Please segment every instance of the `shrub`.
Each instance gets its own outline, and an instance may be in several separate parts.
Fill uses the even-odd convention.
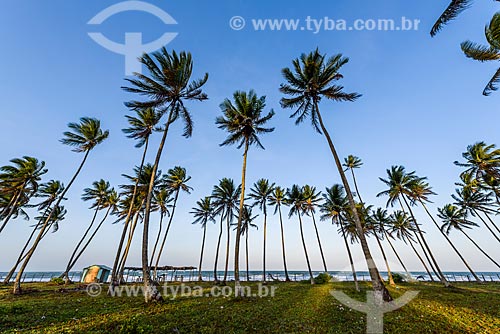
[[[396,273],[392,273],[392,276],[395,283],[401,283],[406,282],[405,277],[403,275]]]
[[[332,279],[331,275],[327,273],[320,273],[319,275],[314,278],[315,283],[318,284],[324,284],[330,282]]]
[[[52,277],[49,283],[52,285],[63,285],[65,283],[63,278],[58,277]]]

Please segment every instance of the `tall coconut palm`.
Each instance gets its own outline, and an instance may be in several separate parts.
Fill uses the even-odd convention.
[[[157,235],[151,256],[150,262],[150,266],[153,266],[153,263],[158,245],[163,229],[163,220],[166,215],[170,216],[171,214],[169,210],[172,206],[171,202],[175,200],[170,197],[171,193],[170,189],[168,189],[163,185],[159,190],[155,192],[153,202],[154,200],[155,211],[159,211],[160,214],[159,227]]]
[[[35,234],[39,229],[44,221],[46,216],[49,212],[53,203],[64,190],[64,185],[59,181],[51,180],[46,183],[40,185],[39,189],[35,196],[38,198],[43,198],[44,200],[37,204],[37,210],[43,214],[41,216],[36,218],[37,222],[32,231],[28,239],[24,245],[14,265],[4,279],[4,283],[6,284],[9,282],[18,266],[24,258],[26,254],[25,253]]]
[[[27,204],[32,196],[36,194],[38,190],[38,184],[42,176],[49,171],[45,168],[45,162],[29,156],[25,156],[21,158],[16,158],[11,160],[12,165],[0,167],[0,189],[3,194],[8,194],[10,198],[9,204],[3,209],[0,215],[3,221],[0,227],[0,234],[9,221],[22,206]]]
[[[154,270],[154,277],[156,277],[157,270],[159,262],[161,258],[167,237],[172,223],[176,208],[180,192],[182,191],[188,194],[192,193],[191,192],[192,188],[186,184],[191,180],[191,176],[188,176],[185,168],[177,166],[169,170],[165,176],[165,185],[174,196],[173,204],[172,205],[172,209],[167,226],[156,260]]]
[[[106,208],[106,211],[103,217],[86,242],[80,250],[78,254],[74,257],[73,261],[67,269],[68,273],[74,266],[78,260],[82,255],[100,229],[103,224],[106,220],[110,214],[114,214],[116,212],[119,201],[119,196],[115,189],[111,188],[105,198],[102,204],[102,209]]]
[[[325,194],[323,194],[324,202],[320,207],[320,210],[322,214],[321,220],[331,220],[333,224],[339,225],[348,255],[356,290],[360,291],[353,259],[345,231],[344,215],[347,207],[349,206],[348,201],[343,186],[336,184],[330,188],[326,188]]]
[[[378,300],[391,301],[391,297],[383,282],[379,278],[379,273],[371,255],[367,241],[363,234],[360,220],[357,215],[355,202],[338,154],[320,113],[319,104],[322,98],[334,101],[356,101],[361,95],[356,93],[345,93],[342,86],[336,82],[343,77],[338,71],[347,63],[348,59],[339,54],[329,58],[321,54],[318,49],[308,54],[302,54],[300,58],[293,61],[293,70],[289,68],[283,68],[282,73],[287,83],[281,85],[280,91],[289,97],[280,99],[283,108],[291,108],[296,111],[290,116],[296,119],[296,125],[301,123],[308,117],[317,133],[323,133],[327,141],[347,195],[351,209],[354,215],[354,220],[360,236],[360,242],[369,270],[374,290],[377,294]]]
[[[207,225],[208,222],[212,222],[215,223],[214,214],[214,207],[211,201],[211,197],[208,196],[196,202],[196,207],[192,208],[193,211],[190,212],[195,218],[192,224],[199,224],[202,226],[203,230],[202,244],[201,248],[200,259],[198,269],[198,280],[202,282],[202,266],[205,244]]]
[[[161,114],[156,112],[154,108],[148,107],[150,108],[139,109],[135,109],[137,116],[133,116],[125,115],[130,126],[122,130],[128,137],[138,141],[136,145],[137,148],[144,147],[139,170],[140,174],[144,165],[149,143],[149,139],[153,131],[157,130],[157,126],[161,118]],[[124,221],[123,229],[117,250],[111,276],[111,283],[113,287],[120,283],[120,280],[117,280],[117,275],[119,262],[122,255],[122,250],[128,228],[132,217],[133,207],[137,193],[138,182],[138,178],[132,192],[132,196],[130,202]]]
[[[461,232],[491,261],[498,267],[500,268],[500,265],[486,252],[465,232],[466,229],[470,229],[479,225],[467,219],[467,214],[466,210],[451,204],[446,204],[442,209],[438,209],[439,212],[438,217],[445,223],[441,226],[441,230],[448,236],[453,228]]]
[[[408,200],[411,200],[412,196],[416,196],[412,192],[412,187],[423,179],[417,177],[414,172],[407,173],[403,166],[392,166],[390,170],[387,170],[388,179],[378,178],[389,188],[385,191],[380,192],[377,196],[385,195],[389,196],[388,204],[392,205],[397,201],[400,205],[402,210],[405,211],[404,203],[412,218],[418,233],[417,237],[422,242],[421,246],[424,254],[429,256],[428,260],[432,267],[434,267],[439,278],[445,287],[449,287],[450,283],[446,279],[441,270],[426,240],[418,222],[416,220]]]
[[[274,189],[275,183],[270,184],[268,179],[260,179],[255,183],[250,191],[249,197],[254,200],[253,206],[258,206],[261,211],[262,211],[264,216],[263,229],[263,280],[264,284],[267,281],[266,276],[266,260],[267,224],[267,205],[272,193]]]
[[[32,257],[54,214],[54,208],[58,208],[65,195],[70,188],[81,171],[87,159],[89,154],[95,147],[103,142],[109,135],[109,131],[103,131],[100,125],[100,121],[94,118],[89,118],[85,117],[80,119],[80,123],[71,123],[67,126],[73,131],[68,131],[64,133],[64,138],[60,141],[64,144],[74,147],[73,151],[80,153],[84,153],[84,157],[77,170],[68,184],[55,203],[53,208],[47,216],[34,243],[28,252],[26,257],[17,274],[14,284],[13,293],[17,294],[21,293],[21,279],[25,269]]]
[[[354,169],[360,168],[363,164],[361,159],[360,158],[353,155],[349,155],[348,157],[344,159],[344,163],[343,165],[345,168],[344,173],[348,170],[350,170],[355,188],[356,192],[356,194],[360,202],[363,202],[357,183],[356,178],[354,173]]]
[[[440,228],[437,222],[426,206],[425,202],[430,202],[427,196],[435,195],[430,186],[425,180],[427,178],[419,178],[411,184],[410,189],[411,192],[409,196],[410,196],[412,202],[419,202],[422,206],[434,224],[440,231],[450,245],[460,258],[464,264],[478,282],[482,282],[466,261],[462,255],[448,237]]]
[[[493,17],[489,24],[485,29],[485,33],[488,44],[487,46],[482,45],[469,41],[461,43],[462,50],[467,57],[481,62],[490,61],[500,61],[500,13],[496,13]],[[488,96],[493,92],[498,90],[498,84],[500,81],[500,67],[487,84],[483,91],[483,96]]]
[[[413,244],[414,240],[412,235],[416,235],[416,228],[414,223],[414,219],[408,215],[405,211],[399,210],[389,216],[388,233],[391,235],[396,235],[397,238],[401,240],[406,244],[409,244],[415,254],[422,264],[428,275],[430,279],[434,282],[435,280],[425,262],[418,252]]]
[[[381,240],[383,240],[385,236],[385,227],[387,223],[388,217],[387,211],[382,209],[383,208],[378,208],[376,211],[372,212],[370,223],[370,226],[372,230],[373,235],[374,235],[382,255],[385,263],[388,274],[389,282],[390,286],[395,286],[395,284],[387,258],[384,248],[383,248]]]
[[[282,205],[287,205],[286,198],[286,192],[282,187],[276,186],[273,190],[269,198],[269,204],[275,207],[274,214],[279,213],[280,223],[281,239],[282,251],[282,255],[286,282],[291,281],[288,274],[286,257],[284,229],[281,209]]]
[[[81,246],[85,240],[88,234],[91,230],[99,212],[104,207],[104,203],[111,192],[110,183],[102,179],[93,183],[91,188],[85,188],[82,196],[82,200],[87,201],[93,201],[89,209],[94,209],[93,217],[84,233],[77,244],[72,253],[69,259],[65,271],[59,276],[67,281],[69,280],[69,272],[75,259],[75,257]]]
[[[252,207],[247,205],[245,205],[243,213],[242,221],[241,232],[245,237],[245,252],[246,276],[246,280],[248,281],[250,280],[249,271],[249,255],[248,240],[249,232],[251,227],[254,228],[258,229],[258,227],[255,223],[254,225],[253,222],[258,216],[259,215],[252,216]]]
[[[304,196],[303,189],[297,185],[293,185],[291,189],[287,189],[286,198],[287,203],[290,205],[290,208],[288,216],[289,218],[294,215],[298,215],[301,237],[302,243],[305,257],[310,277],[311,284],[314,284],[314,279],[310,264],[309,258],[305,241],[304,237],[302,219],[301,217],[304,212],[304,204],[305,200]]]
[[[213,204],[215,209],[215,215],[220,215],[220,228],[216,252],[214,267],[214,278],[215,282],[218,282],[217,267],[220,245],[223,231],[223,220],[226,219],[226,226],[227,236],[226,251],[225,268],[223,282],[226,283],[229,262],[230,244],[230,225],[236,215],[236,211],[239,207],[239,203],[241,192],[241,186],[236,187],[233,180],[228,178],[224,178],[218,182],[220,183],[214,186],[212,193]]]
[[[316,188],[306,184],[303,188],[303,192],[305,200],[304,203],[304,212],[312,217],[313,224],[315,231],[322,261],[325,273],[329,272],[328,271],[322,246],[319,233],[316,222],[315,218],[316,208],[321,200],[321,192],[316,192]]]
[[[238,144],[237,149],[244,147],[242,171],[241,194],[240,198],[238,220],[236,231],[235,252],[234,256],[235,260],[234,268],[235,284],[235,296],[242,296],[242,291],[240,287],[239,270],[239,255],[241,231],[241,226],[244,202],[247,160],[248,152],[250,146],[255,145],[260,148],[264,149],[260,141],[259,136],[260,135],[274,131],[274,128],[266,128],[265,125],[275,114],[272,109],[265,117],[263,114],[266,103],[266,96],[258,97],[252,89],[249,93],[238,91],[233,94],[234,102],[227,99],[220,105],[223,116],[216,117],[216,123],[219,129],[227,131],[229,135],[219,146],[224,146]]]
[[[202,101],[209,99],[202,89],[208,78],[208,73],[200,80],[191,81],[193,65],[191,53],[182,52],[178,54],[174,51],[170,54],[164,46],[160,51],[155,52],[151,55],[145,54],[140,58],[140,62],[148,69],[150,76],[135,72],[135,79],[126,79],[132,87],[122,87],[125,91],[148,97],[147,101],[130,101],[125,104],[130,108],[135,109],[154,108],[162,115],[167,114],[167,119],[164,124],[162,138],[160,142],[153,167],[153,172],[145,203],[145,209],[143,227],[142,254],[143,279],[145,291],[144,296],[146,302],[161,298],[156,288],[152,283],[149,265],[148,249],[149,233],[149,225],[153,192],[153,182],[158,168],[170,125],[180,118],[184,121],[184,135],[187,139],[192,135],[193,125],[191,114],[184,103],[188,101]]]

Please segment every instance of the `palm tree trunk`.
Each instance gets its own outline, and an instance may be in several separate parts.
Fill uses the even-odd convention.
[[[490,261],[491,261],[498,267],[500,268],[500,265],[492,258],[470,237],[465,231],[461,230],[460,231],[479,249]]]
[[[134,214],[135,218],[130,226],[127,243],[121,258],[118,266],[117,277],[119,282],[121,282],[123,278],[124,269],[128,256],[135,231],[136,228],[140,217],[140,211]],[[141,206],[142,208],[142,203]]]
[[[223,220],[224,216],[223,212],[221,212],[220,229],[216,251],[214,267],[214,280],[216,284],[218,281],[217,268],[219,253],[222,235],[223,233]]]
[[[385,262],[388,274],[389,282],[389,283],[391,286],[395,286],[396,285],[393,279],[393,278],[389,264],[387,260],[386,254],[381,243],[379,236],[375,233],[375,237],[381,251],[383,258]]]
[[[267,282],[266,271],[266,252],[267,232],[267,215],[266,204],[264,203],[263,213],[264,213],[263,238],[263,282],[265,283]],[[248,230],[250,227],[249,225]]]
[[[431,280],[433,282],[435,281],[425,262],[420,255],[414,246],[412,240],[408,238],[407,239],[407,240],[414,252],[423,265]],[[403,241],[405,240],[403,235]]]
[[[310,279],[311,285],[315,284],[313,274],[311,268],[306,245],[304,237],[302,221],[300,212],[297,212],[297,214],[299,218],[299,222],[301,237],[303,248],[305,256],[308,269],[310,275]]]
[[[176,208],[176,205],[180,191],[180,187],[176,192],[172,209],[172,212],[169,218],[169,222],[168,222],[166,230],[157,257],[154,269],[154,275],[152,276],[156,277],[157,273],[157,269],[160,261],[168,234],[172,223]]]
[[[316,235],[318,243],[321,256],[324,268],[325,273],[328,273],[328,271],[324,255],[321,242],[319,233],[313,212],[311,212],[313,223],[315,230]]]
[[[77,244],[68,262],[65,270],[60,276],[60,278],[64,278],[64,279],[66,283],[69,279],[69,272],[70,268],[75,256],[79,249],[79,248],[84,241],[87,235],[90,231],[94,223],[98,213],[101,208],[100,203],[97,203],[97,204],[92,220],[84,234]]]
[[[151,205],[153,194],[154,183],[158,169],[161,157],[170,125],[173,120],[173,110],[171,110],[168,117],[163,134],[156,156],[152,171],[147,194],[143,224],[142,253],[142,267],[143,273],[144,293],[145,303],[151,302],[154,299],[158,300],[162,298],[151,279],[151,274],[149,264],[148,248],[149,240],[149,226],[151,210]]]
[[[131,201],[125,221],[122,233],[116,254],[112,271],[111,279],[111,283],[112,287],[119,285],[121,282],[121,278],[117,280],[117,277],[122,250],[123,245],[130,220],[133,216],[132,213],[135,200],[137,193],[138,186],[139,180],[138,176],[135,183]],[[145,140],[144,149],[139,170],[139,176],[141,175],[144,165],[149,143],[149,136]]]
[[[482,211],[490,222],[495,228],[500,234],[500,230],[491,218],[487,212],[483,210],[484,211]]]
[[[385,230],[383,230],[385,237],[394,253],[398,260],[400,264],[401,264],[407,275],[407,276],[411,278],[411,275],[408,271],[405,265],[399,255],[392,243],[388,234]]]
[[[349,259],[352,272],[355,285],[356,291],[360,291],[359,285],[356,272],[354,265],[352,254],[348,243],[344,228],[342,219],[340,217],[339,219],[339,224],[341,228],[342,236],[344,240]]]
[[[70,188],[81,171],[90,152],[88,149],[85,154],[83,159],[79,167],[74,175],[58,199],[50,213],[45,220],[39,233],[32,246],[28,252],[26,257],[20,269],[17,274],[14,282],[13,293],[16,294],[21,294],[21,280],[22,276],[38,245],[49,223],[52,216],[64,197],[67,192]]]
[[[246,137],[243,157],[242,174],[241,191],[239,207],[239,212],[236,233],[234,261],[235,291],[235,296],[239,297],[243,296],[243,291],[240,286],[239,269],[239,255],[240,243],[241,231],[242,219],[244,204],[245,188],[246,174],[247,158],[249,146],[249,141]]]
[[[206,235],[206,222],[203,227],[203,234],[201,251],[199,265],[198,277],[198,281],[202,282],[202,264],[204,252],[205,243]]]
[[[17,206],[20,198],[23,192],[22,189],[24,189],[25,184],[23,182],[23,185],[16,195],[14,203],[13,203],[9,212],[3,222],[3,223],[0,228],[0,233],[1,233],[7,224],[14,213]]]
[[[353,213],[354,222],[359,236],[360,242],[369,271],[374,291],[378,294],[377,298],[381,301],[392,301],[392,298],[385,286],[383,281],[380,280],[378,270],[370,252],[368,244],[364,234],[361,222],[359,218],[354,199],[337,153],[330,136],[324,125],[317,102],[315,102],[315,107],[321,128],[326,138],[333,156],[349,201],[349,206]]]
[[[157,247],[161,236],[163,219],[164,217],[164,213],[162,212],[161,211],[160,216],[159,228],[158,232],[154,246],[151,256],[150,262],[150,266],[154,265],[153,264],[153,261],[155,256]]]
[[[249,228],[246,232],[245,239],[245,247],[246,269],[246,275],[247,283],[250,279],[249,278],[249,259],[248,242],[248,238]]]
[[[500,242],[500,240],[499,238],[494,232],[491,228],[482,217],[483,216],[480,216],[478,211],[474,209],[471,210],[480,218],[480,219],[490,232],[497,240],[498,241]]]
[[[364,203],[361,197],[358,187],[354,172],[353,168],[350,168],[353,180],[353,181],[355,188],[357,196],[362,204],[363,203]]]
[[[226,283],[228,271],[230,250],[230,215],[228,214],[226,218],[227,241],[226,244],[226,251],[225,268],[223,281],[224,285]]]
[[[107,218],[112,207],[108,207],[108,208],[105,215],[96,228],[86,243],[80,251],[76,256],[70,266],[68,267],[67,272],[69,273],[91,242],[103,224]]]
[[[278,206],[280,221],[281,236],[283,264],[284,264],[285,277],[285,281],[287,282],[291,281],[288,274],[286,259],[285,250],[285,240],[283,224],[282,217],[281,209],[281,205],[278,205]]]
[[[441,229],[434,218],[431,214],[422,200],[418,200],[422,205],[424,209],[431,219],[436,227],[441,233],[445,238],[450,245],[460,258],[464,264],[471,273],[477,282],[482,282],[480,279],[472,269],[458,250],[452,242],[448,237]]]

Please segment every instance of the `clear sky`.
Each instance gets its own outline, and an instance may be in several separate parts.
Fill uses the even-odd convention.
[[[377,206],[385,206],[385,200],[374,196],[385,188],[378,179],[392,165],[401,164],[427,178],[438,194],[431,206],[432,211],[451,200],[460,169],[453,164],[468,145],[480,140],[499,144],[499,92],[487,98],[481,95],[482,89],[496,70],[497,64],[482,64],[465,58],[458,46],[465,38],[484,43],[484,26],[499,6],[491,1],[478,1],[432,40],[429,35],[430,28],[449,1],[346,0],[330,1],[149,1],[170,14],[179,24],[167,25],[148,13],[128,12],[115,15],[98,27],[86,25],[89,19],[118,0],[66,1],[3,0],[0,6],[0,99],[1,103],[0,164],[4,165],[15,156],[31,155],[46,161],[49,172],[44,179],[60,179],[66,184],[83,157],[58,142],[67,124],[84,116],[98,117],[111,134],[108,140],[92,152],[88,164],[68,194],[67,217],[58,232],[47,236],[27,270],[63,270],[70,254],[91,219],[92,213],[80,198],[83,189],[99,178],[108,179],[115,187],[124,182],[120,174],[127,173],[140,161],[141,152],[120,130],[126,126],[124,102],[134,97],[119,88],[124,85],[124,58],[101,47],[88,36],[88,32],[102,32],[108,39],[121,43],[126,32],[142,32],[146,41],[153,41],[166,32],[177,32],[178,36],[166,48],[190,51],[194,59],[194,79],[208,72],[210,77],[205,89],[210,99],[206,102],[189,104],[195,123],[193,137],[187,140],[180,136],[183,127],[177,123],[168,138],[160,168],[164,171],[176,165],[187,167],[194,190],[191,195],[182,194],[162,262],[166,265],[197,265],[202,234],[188,213],[198,199],[209,194],[221,177],[240,179],[242,152],[233,147],[218,147],[226,135],[214,125],[215,117],[220,114],[219,104],[236,90],[255,89],[258,94],[267,96],[268,110],[272,108],[278,113],[271,122],[276,131],[261,138],[266,150],[252,149],[249,154],[247,180],[250,185],[263,176],[284,187],[308,183],[322,189],[340,181],[324,138],[316,134],[308,123],[298,127],[288,117],[291,111],[280,109],[279,84],[283,81],[280,70],[301,54],[317,47],[326,54],[344,53],[351,61],[343,70],[345,90],[359,92],[364,96],[355,103],[323,103],[321,107],[327,125],[341,155],[355,154],[363,159],[364,167],[357,171],[359,186],[364,200]],[[308,16],[348,20],[363,19],[409,18],[422,20],[418,31],[292,31],[254,31],[251,25],[251,18],[304,19]],[[92,263],[112,264],[122,225],[113,225],[109,220],[74,269],[80,269]],[[0,272],[9,269],[31,230],[29,222],[15,219],[0,236]],[[320,222],[319,227],[330,270],[349,269],[343,241],[329,222]],[[463,265],[425,215],[417,209],[430,243],[444,270],[466,270]],[[285,222],[288,260],[290,269],[306,269],[296,218]],[[271,216],[269,222],[268,269],[282,269],[278,218]],[[474,268],[484,271],[496,268],[456,231],[452,237]],[[313,268],[320,271],[321,263],[312,223],[305,220],[306,239]],[[262,228],[251,232],[251,269],[261,269]],[[498,244],[483,226],[470,234],[490,253],[499,257]],[[218,226],[209,226],[204,269],[212,269]],[[411,251],[398,241],[397,246],[411,270],[423,270]],[[228,24],[233,15],[247,18],[247,26],[239,31],[232,30]],[[140,265],[140,244],[137,236],[129,261],[130,265]],[[359,269],[365,269],[360,247],[355,245],[354,252]],[[148,160],[152,162],[159,138],[154,138]],[[372,239],[370,245],[375,258],[381,258]],[[158,219],[154,214],[151,234],[155,235]],[[391,263],[397,261],[389,251]],[[256,222],[262,227],[261,215]]]

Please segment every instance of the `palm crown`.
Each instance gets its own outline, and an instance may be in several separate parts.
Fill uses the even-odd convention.
[[[63,144],[75,147],[72,151],[79,152],[87,152],[93,149],[97,145],[103,142],[109,135],[109,130],[103,131],[100,125],[100,121],[94,118],[84,117],[80,119],[80,123],[69,123],[68,126],[73,132],[70,131],[64,132],[64,138],[60,140]]]
[[[271,185],[267,179],[259,179],[254,185],[249,196],[251,198],[254,200],[254,205],[257,205],[265,213],[265,208],[271,196],[274,189],[275,184],[273,182]]]
[[[200,224],[203,228],[209,222],[215,222],[214,215],[214,207],[211,201],[211,197],[208,196],[196,202],[196,207],[192,208],[191,215],[192,213],[195,219],[192,224]]]
[[[444,224],[441,226],[441,230],[447,234],[449,234],[452,228],[453,229],[461,230],[466,229],[470,229],[479,225],[467,219],[466,210],[451,204],[448,204],[441,208],[438,209],[438,217],[443,220]]]
[[[136,139],[140,141],[136,145],[136,147],[142,147],[146,141],[155,129],[161,118],[161,115],[152,108],[136,109],[137,117],[126,115],[127,120],[130,126],[122,130],[127,136],[129,138]]]

